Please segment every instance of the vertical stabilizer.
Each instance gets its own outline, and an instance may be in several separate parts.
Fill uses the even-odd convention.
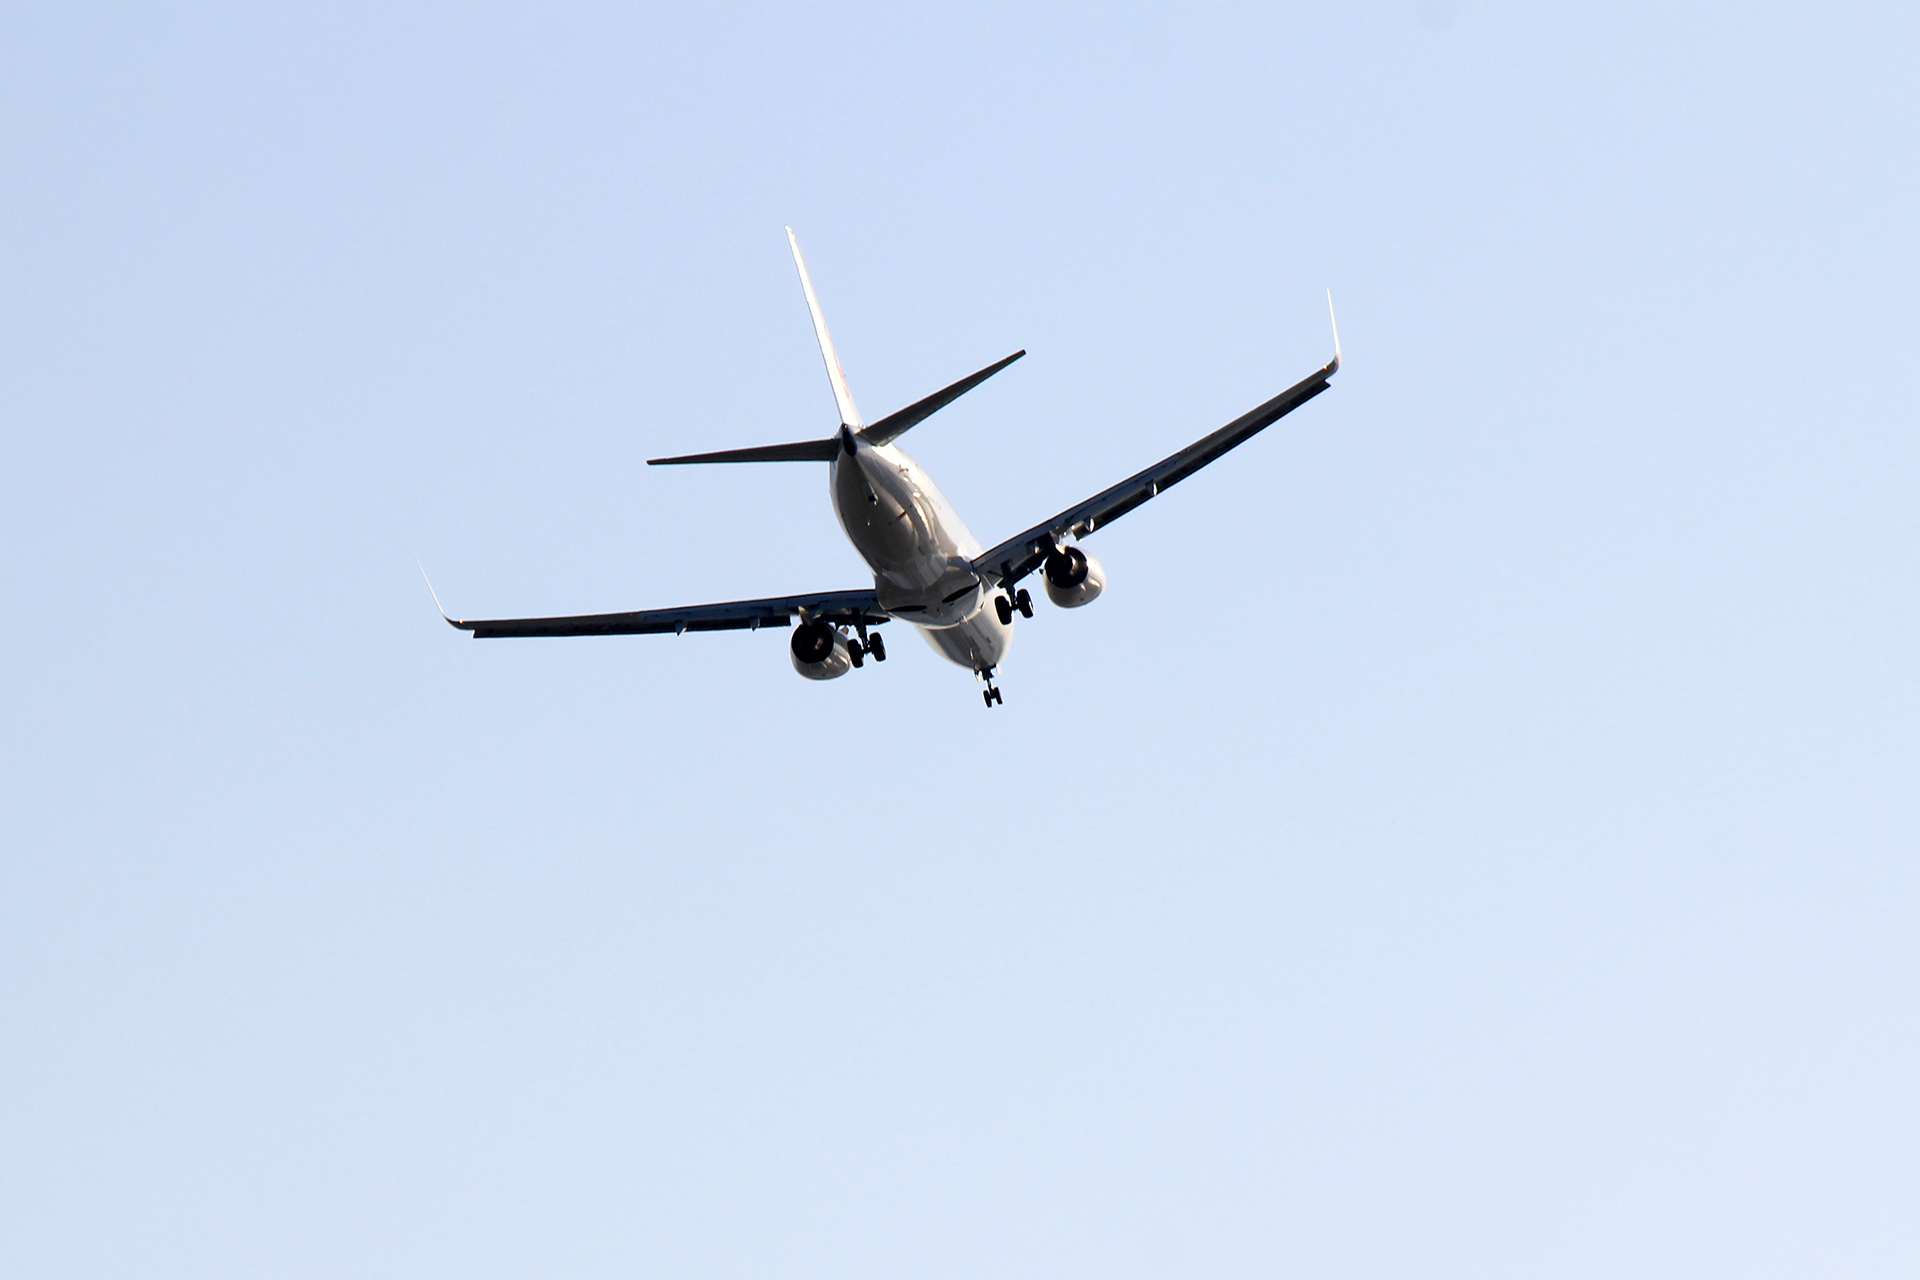
[[[789,226],[787,231],[816,334],[832,387],[841,421],[845,425],[858,429],[864,425],[853,400],[833,345],[793,231]]]

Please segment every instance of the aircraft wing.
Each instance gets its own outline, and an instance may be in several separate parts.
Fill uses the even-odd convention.
[[[877,625],[891,616],[878,606],[875,590],[866,589],[619,613],[519,619],[457,620],[442,614],[452,627],[472,632],[474,638],[643,634],[789,627],[794,616],[805,610],[817,619],[833,623]]]
[[[1085,501],[995,547],[972,561],[976,572],[997,577],[1002,586],[1010,586],[1039,568],[1061,537],[1080,538],[1122,516],[1202,468],[1328,388],[1328,380],[1341,365],[1336,339],[1336,354],[1331,362],[1280,394],[1191,445]]]

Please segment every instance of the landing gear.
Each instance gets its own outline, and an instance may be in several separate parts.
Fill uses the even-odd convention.
[[[1022,617],[1031,618],[1033,614],[1031,598],[1025,589],[1020,589],[1010,595],[1000,595],[995,597],[995,611],[1003,627],[1011,625],[1016,609]]]
[[[857,669],[863,665],[863,655],[871,655],[876,663],[886,661],[886,652],[883,640],[878,634],[869,635],[868,629],[864,620],[855,621],[857,637],[849,642],[849,654],[853,667]]]
[[[1033,608],[1031,598],[1026,589],[1022,588],[1017,591],[1014,598],[1014,605],[1022,616],[1029,619],[1033,618]]]
[[[1014,610],[1013,605],[1006,596],[1000,595],[995,597],[994,601],[996,613],[1002,626],[1011,626]]]
[[[1003,702],[1001,691],[993,684],[994,668],[987,667],[976,672],[977,677],[986,680],[986,687],[983,691],[983,699],[986,706],[990,709],[994,706]]]
[[[858,638],[849,641],[848,646],[849,657],[853,668],[860,669],[864,664],[864,657],[866,650]]]

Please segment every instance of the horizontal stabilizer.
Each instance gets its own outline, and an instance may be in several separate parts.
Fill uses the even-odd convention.
[[[831,461],[840,445],[836,436],[821,440],[755,447],[647,460],[649,465],[673,465],[719,463],[782,462],[806,462]]]
[[[1021,350],[929,396],[870,425],[860,432],[861,439],[875,445],[885,445],[940,409],[1025,355],[1025,351]]]

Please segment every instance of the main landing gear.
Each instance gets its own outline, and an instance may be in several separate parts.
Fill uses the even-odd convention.
[[[876,663],[884,662],[887,656],[883,638],[877,634],[869,636],[865,624],[858,624],[858,637],[850,640],[847,647],[852,666],[857,669],[863,667],[865,655],[871,655]]]
[[[1023,588],[1016,591],[1010,599],[1007,595],[1000,595],[995,597],[995,610],[1003,627],[1012,624],[1013,614],[1016,609],[1025,618],[1032,618],[1033,614],[1032,602],[1028,592]]]
[[[983,694],[984,703],[990,709],[994,706],[1003,702],[1001,691],[992,683],[995,672],[994,668],[988,666],[975,674],[987,682]]]

